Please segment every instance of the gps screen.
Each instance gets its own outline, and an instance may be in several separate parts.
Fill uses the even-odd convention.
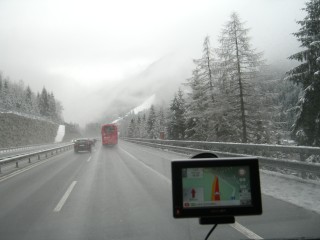
[[[262,207],[258,159],[254,157],[235,157],[231,158],[182,159],[171,161],[172,179],[173,216],[177,218],[201,217],[232,216],[257,215],[262,213]]]
[[[250,168],[247,166],[231,166],[229,167],[199,168],[182,168],[183,208],[188,209],[192,208],[215,207],[242,206],[250,206],[252,202],[250,180]]]

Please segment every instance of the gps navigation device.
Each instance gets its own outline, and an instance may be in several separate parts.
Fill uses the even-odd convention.
[[[175,160],[171,162],[172,172],[173,217],[177,218],[210,217],[248,215],[256,215],[262,213],[262,209],[260,183],[258,158],[253,158],[245,157],[243,158],[222,158],[200,159],[189,159]]]

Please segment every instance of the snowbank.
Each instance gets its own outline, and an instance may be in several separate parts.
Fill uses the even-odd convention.
[[[154,102],[155,101],[155,97],[156,97],[154,93],[152,96],[151,96],[147,99],[140,105],[132,110],[133,113],[136,114],[137,114],[142,111],[149,109]]]
[[[265,170],[261,170],[261,185],[262,193],[285,201],[310,210],[320,213],[320,182],[303,180],[299,178]]]
[[[65,135],[65,125],[59,125],[59,126],[56,137],[55,138],[55,143],[61,142],[63,139]]]
[[[149,109],[154,102],[156,97],[156,95],[154,94],[147,99],[140,105],[136,107],[127,113],[124,117],[120,117],[113,121],[112,123],[117,123],[122,120],[130,114],[138,114],[138,113],[143,111]]]

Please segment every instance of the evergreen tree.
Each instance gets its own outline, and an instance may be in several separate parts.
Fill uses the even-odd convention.
[[[196,59],[193,61],[196,65],[196,67],[198,70],[198,77],[201,82],[202,80],[203,86],[203,93],[207,93],[210,97],[213,102],[214,102],[214,83],[217,71],[215,60],[213,54],[213,52],[210,45],[210,40],[209,36],[206,36],[203,45],[203,54],[201,58],[200,59]]]
[[[128,136],[129,138],[133,138],[135,137],[134,134],[135,128],[136,126],[134,118],[132,118],[129,125],[128,130]]]
[[[185,102],[181,89],[180,88],[177,94],[176,93],[173,100],[170,106],[170,119],[168,125],[168,130],[169,128],[168,134],[169,139],[183,139],[185,138],[186,124],[186,120],[185,115],[186,111]]]
[[[294,126],[296,112],[297,108],[297,104],[298,100],[302,93],[301,88],[297,85],[293,83],[293,82],[283,78],[276,87],[279,89],[278,101],[278,105],[280,109],[279,121],[282,129],[284,138],[286,139],[290,139],[290,132],[292,129],[293,124]]]
[[[33,94],[29,86],[28,85],[25,91],[25,100],[26,112],[31,113],[33,112]]]
[[[4,80],[3,91],[3,108],[7,110],[11,110],[11,111],[15,110],[15,98],[13,94],[12,86],[9,81],[10,80],[6,79]]]
[[[191,89],[192,92],[188,93],[189,100],[186,105],[187,105],[186,116],[186,129],[185,134],[188,139],[195,140],[207,140],[209,136],[208,132],[209,128],[208,122],[209,120],[205,113],[209,106],[210,99],[208,95],[203,92],[205,87],[203,82],[199,76],[199,70],[195,69],[193,72],[193,76],[189,79],[187,84]]]
[[[260,53],[256,53],[255,50],[251,49],[248,33],[248,29],[244,28],[243,24],[236,13],[233,13],[230,19],[222,30],[222,34],[219,40],[220,44],[218,51],[221,62],[222,79],[221,80],[223,87],[222,92],[227,95],[229,103],[232,108],[227,115],[231,126],[235,127],[233,132],[235,136],[234,140],[237,140],[237,136],[240,136],[242,142],[253,141],[253,134],[257,129],[257,125],[261,120],[259,117],[257,102],[257,97],[253,95],[256,91],[255,78],[259,72],[259,68],[262,64],[261,58],[262,54]]]
[[[55,100],[55,101],[56,117],[58,122],[63,122],[63,117],[62,112],[64,109],[61,102],[57,100]]]
[[[41,116],[40,111],[40,104],[41,100],[39,99],[41,99],[40,94],[41,93],[37,92],[36,101],[38,111],[40,116]]]
[[[159,134],[160,136],[160,132],[161,133],[165,134],[166,126],[165,114],[164,113],[163,106],[161,106],[159,110],[158,117]]]
[[[261,120],[256,121],[256,130],[254,134],[254,142],[259,143],[274,143],[280,144],[282,138],[288,139],[287,129],[288,121],[291,121],[283,115],[287,115],[286,110],[283,105],[284,101],[283,96],[291,94],[285,86],[285,82],[283,81],[284,71],[279,72],[275,69],[268,66],[262,68],[261,75],[257,79],[257,92],[256,96],[260,106],[256,111],[260,112]]]
[[[4,108],[4,93],[3,88],[4,90],[3,83],[3,77],[1,71],[0,73],[0,109],[3,108]]]
[[[141,117],[140,132],[140,137],[142,138],[146,138],[148,137],[148,133],[147,128],[148,130],[147,121],[146,114],[144,111],[142,118]]]
[[[227,100],[226,95],[229,89],[222,84],[226,83],[224,74],[228,71],[222,72],[219,60],[214,58],[213,50],[211,49],[210,44],[209,37],[206,37],[203,45],[203,54],[202,58],[193,61],[196,65],[192,78],[188,79],[187,85],[191,88],[191,93],[188,94],[190,99],[187,104],[186,137],[190,139],[199,140],[210,140],[227,141],[231,139],[233,125],[228,123],[226,112],[231,109]]]
[[[136,138],[141,138],[141,118],[139,113],[137,117],[135,132],[134,133]]]
[[[49,95],[48,93],[48,115],[51,120],[56,121],[58,120],[58,118],[56,110],[56,103],[55,98],[53,94],[54,93],[50,93]]]
[[[45,88],[43,88],[41,94],[40,96],[39,94],[39,109],[41,116],[49,117],[50,116],[49,107],[50,107],[49,104],[49,99],[47,91]]]
[[[175,115],[177,108],[178,102],[176,94],[175,94],[171,104],[170,107],[169,117],[168,124],[168,138],[171,139],[178,139],[178,135],[177,120]]]
[[[156,126],[156,120],[157,122],[155,110],[153,105],[151,105],[149,112],[149,114],[147,122],[147,131],[149,138],[154,139],[158,138],[157,137]]]
[[[303,20],[297,22],[301,27],[298,32],[294,33],[300,43],[303,50],[289,57],[289,59],[296,60],[302,63],[287,73],[288,79],[301,86],[303,91],[303,95],[299,101],[298,105],[298,109],[293,130],[293,134],[298,143],[302,145],[307,145],[320,146],[320,68],[320,0],[311,0],[306,3],[306,7],[303,9],[307,14]]]
[[[12,94],[14,97],[14,102],[15,102],[14,106],[14,110],[18,112],[26,112],[26,108],[25,104],[26,104],[24,100],[26,99],[24,98],[25,94],[24,83],[21,79],[18,83],[14,83],[12,86]]]
[[[0,95],[2,91],[3,81],[2,73],[0,71]]]

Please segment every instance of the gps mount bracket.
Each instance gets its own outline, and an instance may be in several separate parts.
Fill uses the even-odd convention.
[[[228,224],[235,223],[235,217],[233,216],[217,216],[213,217],[200,217],[199,220],[199,224],[204,225],[221,224]]]

